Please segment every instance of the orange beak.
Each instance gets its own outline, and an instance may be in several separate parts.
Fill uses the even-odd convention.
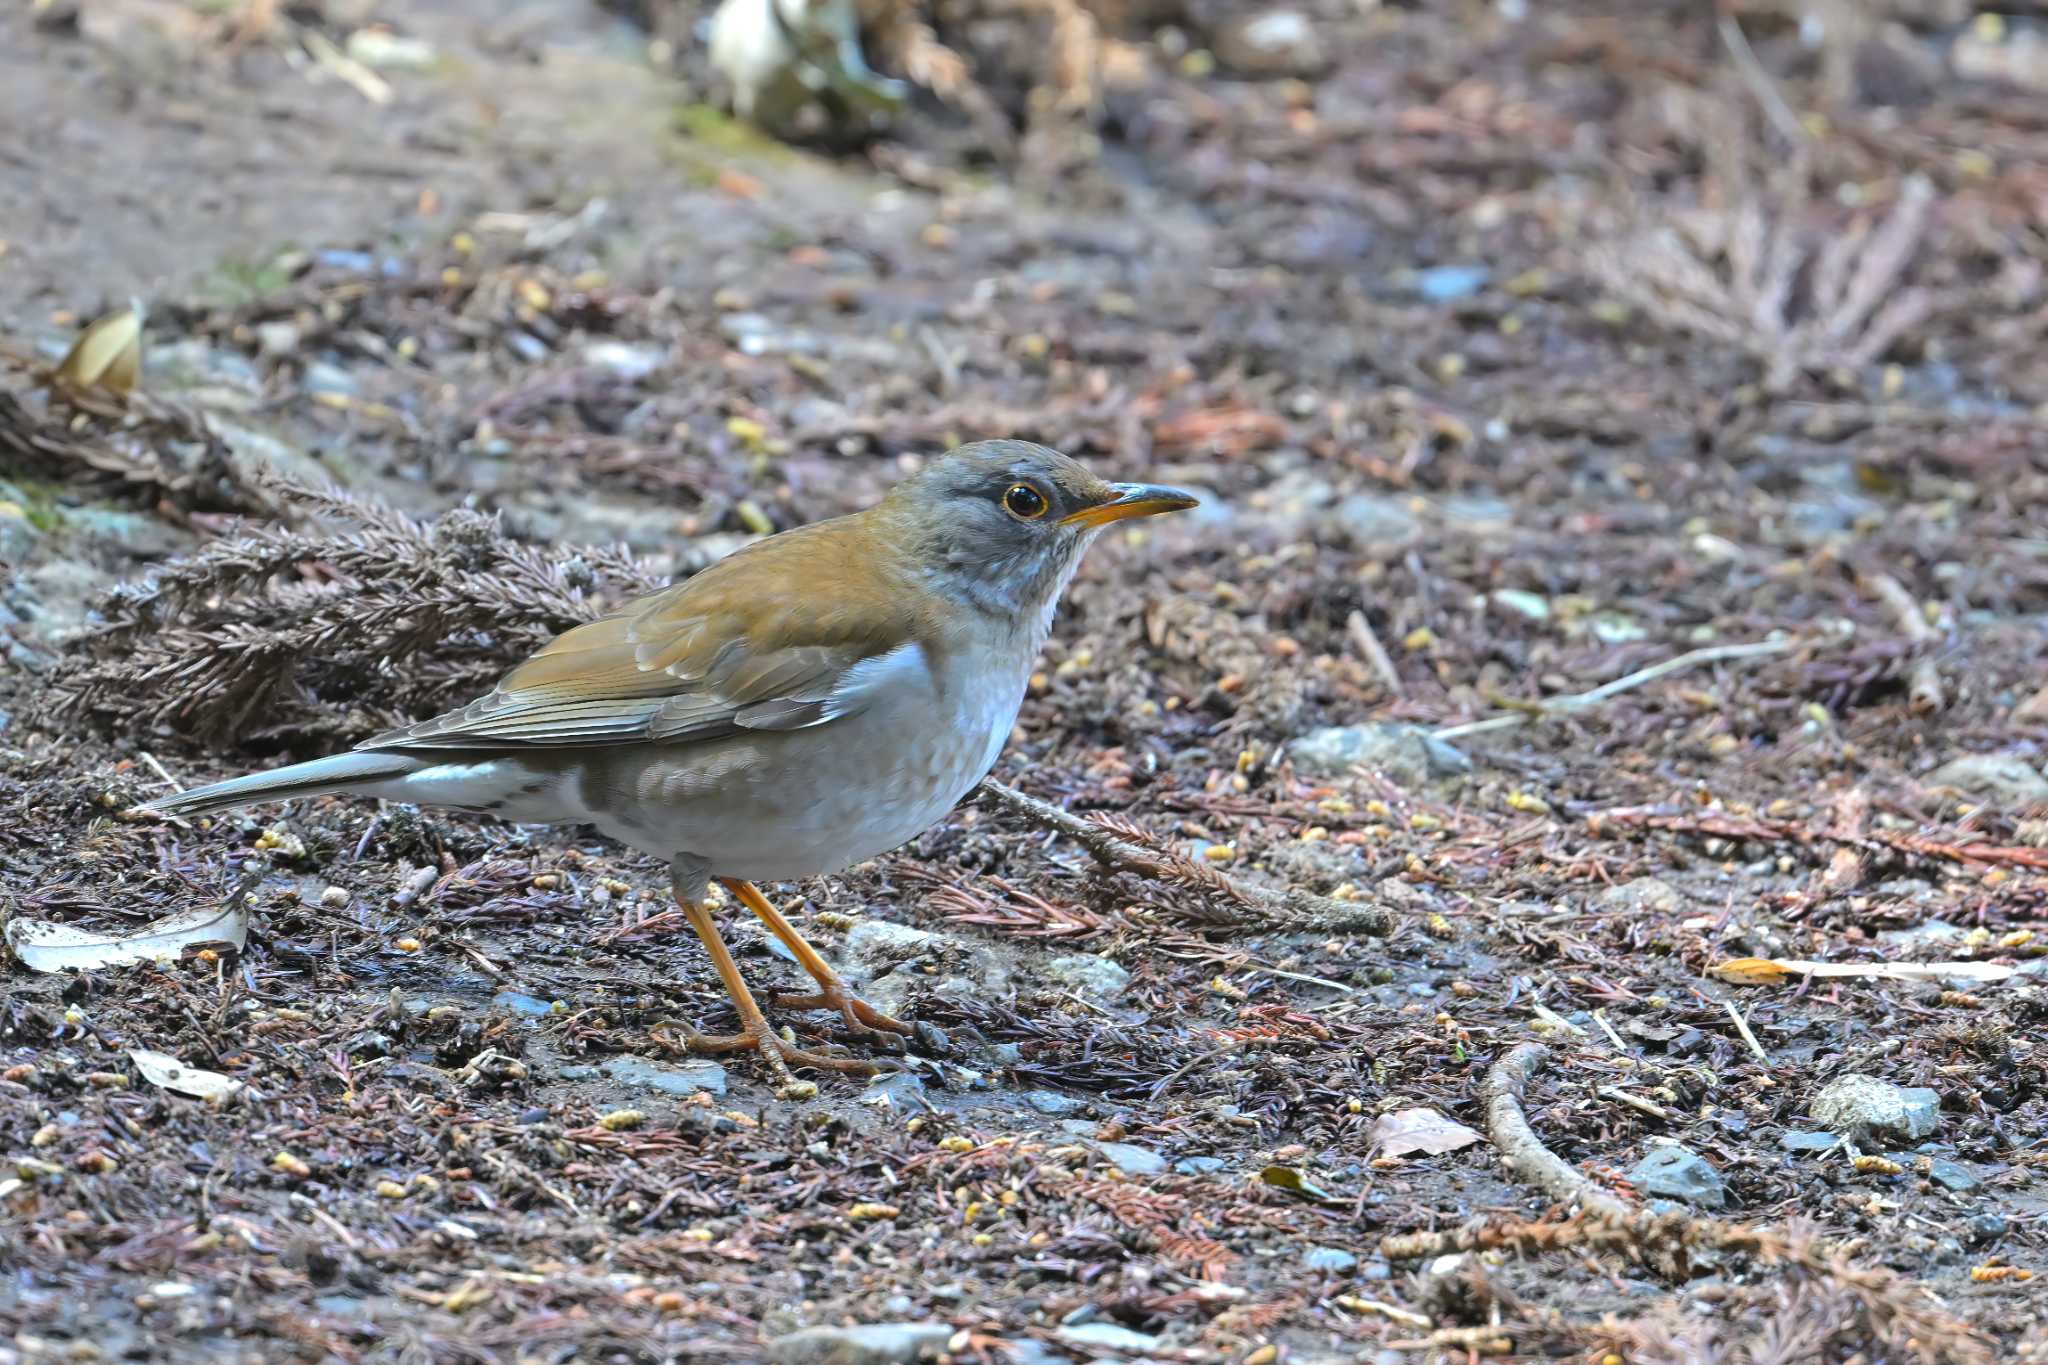
[[[1085,528],[1101,527],[1114,522],[1193,508],[1199,500],[1183,490],[1156,485],[1118,483],[1107,485],[1115,495],[1111,500],[1075,512],[1061,519],[1060,524]]]

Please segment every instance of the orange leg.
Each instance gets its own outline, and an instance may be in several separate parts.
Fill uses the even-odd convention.
[[[775,997],[776,1005],[794,1008],[822,1008],[837,1011],[855,1035],[873,1038],[884,1033],[907,1035],[914,1033],[910,1026],[881,1012],[849,993],[837,974],[823,958],[750,882],[720,877],[719,883],[765,923],[768,928],[791,952],[803,968],[818,983],[819,991],[808,995]]]
[[[714,967],[740,1014],[741,1033],[719,1036],[691,1032],[686,1041],[693,1051],[712,1053],[757,1049],[783,1085],[790,1084],[789,1066],[794,1065],[861,1075],[873,1075],[879,1069],[867,1061],[829,1056],[796,1048],[774,1033],[752,995],[708,911],[700,905],[681,904],[681,909],[702,941]]]

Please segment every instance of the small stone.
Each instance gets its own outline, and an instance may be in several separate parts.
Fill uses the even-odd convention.
[[[1923,786],[1951,788],[2010,809],[2019,809],[2048,803],[2048,778],[2026,761],[2010,755],[1965,755],[1941,766],[1922,779]]]
[[[1475,293],[1488,281],[1492,272],[1487,266],[1450,264],[1426,268],[1415,272],[1414,283],[1416,292],[1426,301],[1439,303],[1453,302]]]
[[[1490,593],[1490,600],[1495,604],[1514,614],[1533,622],[1544,622],[1550,619],[1552,611],[1549,601],[1542,594],[1513,589],[1501,589]]]
[[[1217,59],[1234,73],[1255,78],[1293,77],[1298,79],[1318,74],[1328,66],[1328,56],[1312,22],[1304,13],[1290,8],[1273,8],[1226,22],[1215,34],[1213,44]]]
[[[2007,1221],[1997,1213],[1983,1212],[1972,1215],[1965,1220],[1963,1226],[1964,1240],[1967,1245],[1980,1246],[2004,1236],[2008,1229]]]
[[[765,1356],[772,1365],[900,1365],[938,1358],[953,1334],[953,1327],[942,1323],[885,1323],[850,1326],[825,1326],[809,1328],[782,1336],[768,1343]]]
[[[1054,1117],[1068,1115],[1084,1107],[1085,1102],[1077,1098],[1045,1090],[1032,1090],[1021,1096],[1025,1104],[1036,1112]]]
[[[1640,877],[1608,887],[1594,899],[1604,909],[1627,912],[1649,913],[1662,915],[1676,913],[1684,908],[1685,900],[1679,891],[1667,882],[1655,877]]]
[[[1373,494],[1357,493],[1346,496],[1338,502],[1333,515],[1336,525],[1356,543],[1364,545],[1385,544],[1406,544],[1420,537],[1421,526],[1407,499]]]
[[[686,1097],[702,1091],[717,1095],[726,1093],[727,1077],[723,1067],[713,1061],[697,1060],[680,1063],[661,1062],[628,1055],[607,1058],[601,1065],[602,1073],[621,1083],[676,1097]]]
[[[1105,1142],[1097,1145],[1101,1154],[1126,1175],[1143,1175],[1163,1172],[1167,1167],[1165,1159],[1159,1154],[1149,1149],[1121,1142]]]
[[[1099,1003],[1114,1000],[1123,994],[1130,980],[1130,973],[1111,959],[1095,954],[1071,954],[1052,958],[1045,965],[1046,973],[1082,997]]]
[[[1346,776],[1355,766],[1377,771],[1404,788],[1462,777],[1473,769],[1471,760],[1453,746],[1436,739],[1421,727],[1395,723],[1319,728],[1293,740],[1286,751],[1298,771],[1311,776]]]
[[[1226,1164],[1222,1158],[1211,1156],[1194,1156],[1180,1159],[1174,1163],[1173,1168],[1176,1173],[1187,1175],[1202,1175],[1214,1173],[1223,1169]]]
[[[1842,1140],[1839,1134],[1825,1131],[1788,1131],[1780,1135],[1779,1144],[1783,1150],[1798,1153],[1825,1153],[1838,1147]]]
[[[1720,1209],[1727,1203],[1726,1185],[1719,1173],[1702,1158],[1682,1146],[1667,1145],[1654,1148],[1629,1172],[1629,1180],[1638,1191],[1647,1196],[1668,1198],[1707,1208]]]
[[[1058,1329],[1057,1338],[1062,1344],[1085,1349],[1112,1350],[1135,1355],[1149,1353],[1157,1347],[1158,1337],[1132,1330],[1111,1322],[1091,1321]]]
[[[1904,1088],[1872,1076],[1852,1073],[1835,1078],[1815,1098],[1810,1109],[1815,1122],[1864,1146],[1882,1146],[1888,1141],[1898,1144],[1914,1143],[1933,1135],[1939,1124],[1939,1095],[1929,1088]]]
[[[1304,1251],[1302,1261],[1303,1267],[1311,1272],[1341,1274],[1350,1272],[1358,1266],[1358,1257],[1352,1253],[1338,1248],[1323,1246],[1311,1246]]]
[[[1949,1191],[1960,1193],[1971,1191],[1979,1187],[1982,1182],[1976,1175],[1956,1162],[1938,1158],[1931,1161],[1927,1172],[1929,1179]]]

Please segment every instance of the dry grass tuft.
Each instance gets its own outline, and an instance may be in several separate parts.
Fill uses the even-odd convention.
[[[510,541],[495,517],[458,509],[428,523],[337,491],[271,479],[264,486],[283,506],[326,528],[312,531],[252,525],[109,592],[98,605],[99,628],[76,641],[54,688],[53,711],[124,731],[170,724],[218,742],[349,737],[445,709],[488,687],[504,669],[560,632],[595,616],[603,601],[660,585],[624,550],[548,550]]]

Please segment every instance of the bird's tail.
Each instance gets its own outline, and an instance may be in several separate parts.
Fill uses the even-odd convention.
[[[357,792],[380,796],[384,787],[430,766],[428,761],[401,753],[370,751],[351,751],[278,769],[251,774],[153,799],[141,809],[166,815],[196,815],[254,804],[341,792]]]

